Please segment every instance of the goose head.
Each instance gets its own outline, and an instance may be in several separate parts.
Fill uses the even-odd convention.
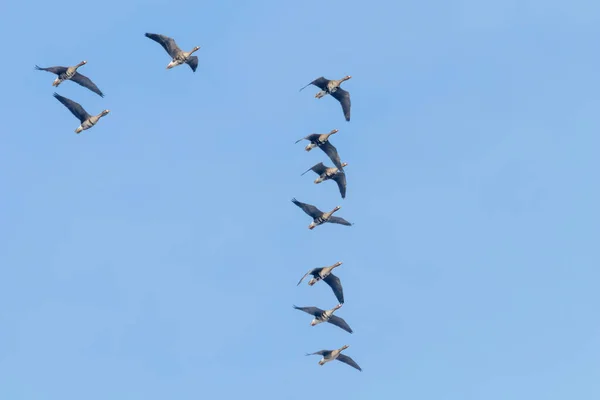
[[[340,165],[342,165],[342,167],[345,167],[349,164],[345,162],[344,162]]]
[[[77,67],[79,67],[88,63],[86,62],[88,61],[85,60],[81,61],[78,65],[77,63]]]
[[[99,116],[102,117],[106,115],[111,111],[107,109],[106,109],[102,111]]]
[[[343,263],[339,261],[337,262],[333,265],[332,266],[331,265],[332,269],[338,267],[343,264]]]
[[[330,217],[333,213],[337,212],[340,208],[341,210],[341,206],[337,205],[339,206],[336,206],[329,214]]]
[[[352,76],[348,75],[341,79],[342,82],[348,80],[352,78]]]
[[[346,345],[342,346],[339,350],[340,351],[342,351],[348,348],[349,346],[350,345]]]

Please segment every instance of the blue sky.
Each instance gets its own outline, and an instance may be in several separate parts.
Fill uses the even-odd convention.
[[[0,199],[0,399],[185,399],[212,398],[306,399],[317,391],[343,399],[548,400],[600,398],[600,322],[598,318],[600,249],[599,133],[600,5],[593,1],[317,2],[188,2],[108,1],[61,6],[47,2],[6,2],[0,5],[0,34],[5,37],[0,129],[0,179],[5,193]],[[331,308],[337,303],[327,285],[295,285],[308,269],[338,262],[346,303],[337,313],[355,330],[351,335],[331,325],[309,326],[311,316],[292,309],[292,305]],[[52,75],[33,66],[73,65],[87,59],[81,70],[105,92],[105,99],[69,81],[55,91],[78,102],[91,114],[112,110],[95,127],[76,136],[78,121],[53,96]],[[314,176],[299,174],[319,161],[332,165],[321,151],[305,152],[297,138],[338,128],[331,140],[347,163],[348,194],[342,201],[333,182],[313,185]],[[345,122],[338,103],[330,98],[314,99],[317,88],[298,89],[317,77],[339,78],[348,74],[354,77],[343,85],[352,95],[352,121]],[[165,70],[170,58],[159,45],[144,37],[145,31],[170,35],[187,51],[198,44],[199,67],[195,74],[186,66]],[[352,227],[329,225],[307,230],[310,218],[290,202],[293,197],[327,210],[341,204],[338,214],[356,224]],[[304,357],[304,353],[350,345],[345,352],[362,366],[362,373],[336,361],[319,367],[317,356]]]

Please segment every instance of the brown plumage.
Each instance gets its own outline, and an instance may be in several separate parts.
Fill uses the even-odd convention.
[[[298,201],[294,198],[292,202],[302,209],[305,213],[313,218],[313,223],[312,221],[308,228],[312,230],[317,226],[327,222],[332,223],[340,224],[348,226],[354,225],[343,218],[333,216],[333,214],[341,208],[341,206],[336,206],[332,211],[328,212],[323,212],[316,207],[312,205]]]
[[[339,80],[329,80],[323,77],[319,77],[299,90],[302,90],[308,86],[313,85],[318,87],[322,90],[314,96],[319,99],[329,94],[337,100],[341,105],[346,121],[350,121],[350,116],[351,104],[349,92],[346,91],[340,87],[341,83],[352,78],[350,76],[346,76]]]
[[[340,170],[336,167],[327,167],[321,162],[306,170],[301,176],[312,170],[320,176],[314,181],[315,185],[327,180],[334,180],[337,184],[340,193],[342,198],[345,198],[346,192],[346,176],[344,171]],[[341,165],[344,167],[348,165],[347,163],[343,162]]]
[[[330,143],[329,138],[332,135],[337,133],[339,131],[336,129],[332,129],[329,133],[323,134],[313,133],[306,136],[298,140],[294,143],[297,143],[303,140],[307,140],[311,142],[305,147],[305,151],[311,151],[315,147],[319,147],[331,160],[337,168],[341,171],[343,171],[343,166],[341,162],[340,157],[336,148]]]

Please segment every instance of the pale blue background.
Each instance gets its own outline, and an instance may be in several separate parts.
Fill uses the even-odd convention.
[[[0,398],[8,400],[263,399],[303,399],[330,396],[341,399],[529,400],[600,399],[599,245],[600,54],[600,4],[596,1],[301,1],[126,2],[109,1],[72,3],[3,1],[0,7],[0,33],[3,37],[0,164],[2,195],[0,199]],[[33,66],[73,65],[84,59],[89,63],[80,69],[107,94],[104,99],[69,81],[56,91],[80,103],[93,115],[108,107],[112,112],[91,130],[75,135],[78,122],[52,95],[54,76]],[[332,264],[339,259],[345,262],[336,272],[344,284],[346,303],[338,312],[356,332],[351,335],[331,325],[309,326],[310,316],[292,309],[292,305],[333,307],[336,299],[324,284],[295,286],[307,269]],[[330,163],[320,151],[305,152],[295,140],[312,132],[326,132],[336,127],[341,131],[331,139],[348,165],[348,196],[342,201],[333,182],[313,185],[314,175],[299,174],[319,161]],[[352,95],[352,121],[344,122],[340,106],[332,98],[314,99],[317,88],[298,89],[316,77],[340,78],[348,73],[354,77],[343,85]],[[169,57],[159,45],[144,37],[145,31],[172,35],[185,51],[199,44],[199,68],[194,75],[186,65],[167,72]],[[293,196],[327,210],[342,204],[338,215],[356,223],[353,227],[329,225],[308,231],[309,218],[289,201]],[[305,357],[303,353],[343,346],[365,370],[361,373],[337,361],[320,367],[317,356]]]

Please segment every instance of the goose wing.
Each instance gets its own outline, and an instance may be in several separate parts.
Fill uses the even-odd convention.
[[[315,206],[298,201],[294,198],[292,202],[299,207],[307,214],[313,218],[313,219],[319,217],[324,213],[321,211],[316,207]]]
[[[341,318],[334,315],[332,316],[331,316],[327,322],[339,327],[344,330],[350,333],[353,333],[352,329],[349,326],[345,321],[345,320]]]
[[[312,353],[307,353],[306,356],[313,355],[321,355],[326,357],[331,354],[332,351],[330,350],[322,350]]]
[[[360,371],[362,371],[362,370],[358,364],[351,358],[350,357],[343,354],[340,354],[336,359],[353,367]]]
[[[344,303],[344,299],[343,290],[340,279],[336,276],[334,274],[330,273],[328,276],[323,279],[331,288],[333,291],[339,303],[342,304]]]
[[[54,97],[70,110],[73,115],[77,117],[80,121],[82,123],[87,120],[90,116],[81,105],[76,102],[71,100],[56,93],[54,93]]]
[[[342,198],[345,198],[346,192],[346,177],[344,172],[339,172],[332,177],[332,179],[336,181],[337,184]]]
[[[327,221],[327,222],[345,225],[347,226],[351,226],[354,225],[343,218],[334,216],[331,216]]]
[[[298,307],[294,305],[293,307],[298,310],[300,310],[312,315],[315,316],[321,315],[323,312],[324,311],[316,307]]]
[[[314,275],[314,273],[320,268],[312,268],[314,269],[309,270],[300,280],[297,285],[297,286],[309,275]]]
[[[334,93],[330,94],[340,102],[346,121],[350,121],[350,116],[351,104],[349,92],[348,92],[343,89],[339,87],[338,88]]]
[[[190,56],[186,61],[186,62],[194,72],[196,71],[198,64],[198,57],[196,56]]]
[[[57,75],[59,75],[67,71],[67,67],[62,66],[58,66],[43,68],[36,65],[35,68],[37,70],[41,70],[53,73]]]
[[[303,140],[308,140],[312,142],[314,142],[318,139],[320,135],[316,133],[312,133],[312,134],[306,136],[302,138],[297,140],[295,143],[297,143]]]
[[[343,168],[339,155],[336,148],[331,144],[329,140],[328,140],[323,143],[323,144],[319,146],[322,150],[332,161],[339,171],[344,171]]]
[[[300,175],[303,175],[307,173],[307,172],[311,170],[318,174],[319,175],[323,174],[326,170],[327,169],[325,165],[321,162],[313,166]]]
[[[146,33],[145,36],[153,40],[161,45],[172,58],[175,58],[178,54],[182,52],[182,51],[177,45],[174,39],[164,35],[151,33]]]
[[[323,77],[319,77],[300,89],[300,91],[307,87],[311,85],[314,85],[324,90],[326,89],[328,84],[331,81]]]
[[[87,88],[102,97],[104,97],[104,95],[96,85],[87,77],[77,72],[76,72],[71,79],[71,80],[84,87]]]

